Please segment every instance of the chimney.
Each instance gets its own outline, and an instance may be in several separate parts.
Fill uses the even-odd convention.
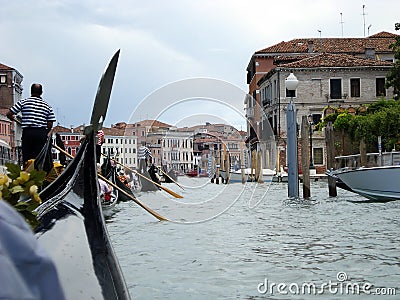
[[[308,53],[313,53],[314,51],[314,44],[312,40],[309,40],[308,43]]]

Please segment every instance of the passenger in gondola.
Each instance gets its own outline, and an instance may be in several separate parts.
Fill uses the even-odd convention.
[[[98,178],[99,190],[100,196],[102,200],[106,201],[106,202],[111,200],[112,186],[111,186],[106,182],[100,178]],[[101,173],[101,166],[98,162],[97,167],[97,171],[100,175]]]
[[[125,185],[129,188],[131,188],[131,186],[128,179],[127,174],[126,176],[123,170],[120,170],[118,174],[118,179]]]
[[[159,184],[161,184],[160,178],[158,174],[158,170],[154,164],[152,164],[149,169],[148,171],[150,176],[153,181]]]
[[[133,184],[132,187],[137,190],[140,189],[140,182],[137,176],[135,175],[137,174],[132,173],[132,180]]]

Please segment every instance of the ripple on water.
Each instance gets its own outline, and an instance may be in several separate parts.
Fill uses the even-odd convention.
[[[346,272],[350,282],[368,282],[379,287],[398,287],[400,280],[399,224],[400,202],[379,203],[352,203],[353,199],[361,200],[360,196],[339,189],[337,198],[328,197],[326,183],[321,182],[313,183],[311,188],[312,198],[306,201],[287,200],[287,185],[281,184],[250,186],[243,187],[239,184],[225,185],[206,184],[206,180],[187,179],[179,177],[180,182],[189,186],[183,191],[171,185],[166,186],[185,196],[180,204],[201,203],[205,198],[216,195],[216,199],[200,207],[198,212],[189,209],[177,211],[164,201],[171,201],[175,204],[174,199],[162,192],[140,194],[138,198],[151,208],[165,216],[173,215],[179,222],[160,222],[132,202],[119,203],[118,212],[108,221],[107,227],[131,294],[134,299],[247,299],[286,299],[278,295],[261,295],[256,288],[266,278],[273,283],[300,284],[307,282],[326,283],[330,280],[335,281],[338,272]],[[221,209],[221,204],[229,204],[230,208],[216,217],[200,222],[185,224],[191,218],[206,216]],[[332,299],[333,295],[325,294],[325,299]]]

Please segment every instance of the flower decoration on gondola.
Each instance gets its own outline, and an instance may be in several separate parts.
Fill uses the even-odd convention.
[[[42,203],[39,194],[39,188],[45,180],[46,172],[42,171],[38,171],[34,169],[28,172],[21,170],[20,165],[7,163],[6,165],[7,169],[7,174],[0,174],[0,198],[3,199],[13,206],[25,219],[30,226],[34,229],[38,224],[35,209]]]

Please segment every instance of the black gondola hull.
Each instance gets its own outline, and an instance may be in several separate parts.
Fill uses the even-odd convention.
[[[36,231],[36,235],[40,244],[46,249],[55,263],[67,299],[126,299],[130,298],[121,270],[109,239],[101,207],[98,191],[95,154],[95,137],[93,131],[85,140],[76,156],[61,175],[40,194],[44,202],[39,208],[40,225]]]

